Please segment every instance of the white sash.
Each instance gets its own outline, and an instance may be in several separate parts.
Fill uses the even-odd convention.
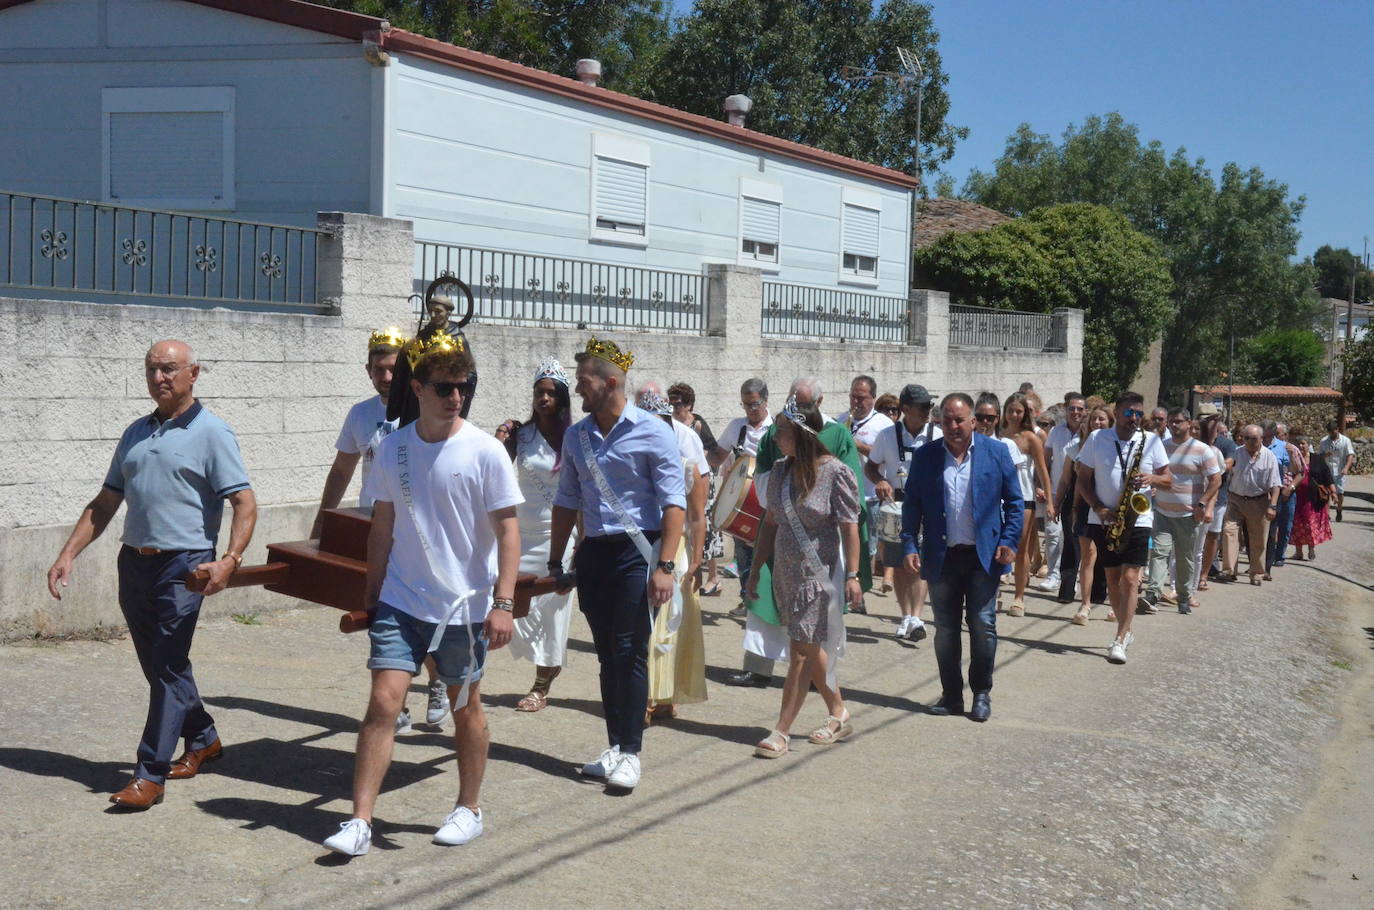
[[[517,437],[517,456],[515,462],[517,467],[526,477],[530,479],[537,489],[541,497],[551,509],[554,504],[554,495],[540,477],[536,471],[529,467],[525,453],[519,450],[519,443]],[[538,428],[533,426],[533,432],[536,438],[540,436]],[[537,443],[537,439],[531,439],[532,443]]]
[[[445,568],[435,559],[432,547],[419,522],[413,503],[413,496],[410,481],[407,445],[403,443],[397,446],[398,475],[401,494],[432,575],[446,590],[446,594],[453,599],[452,604],[442,621],[438,624],[427,648],[427,654],[436,651],[450,622],[461,608],[463,612],[462,623],[468,631],[468,659],[467,670],[458,698],[452,705],[454,711],[467,704],[471,676],[475,669],[475,641],[471,632],[468,602],[471,597],[489,589],[483,588],[461,591],[461,586],[456,584]]]
[[[647,563],[646,585],[650,574],[656,569],[661,553],[662,540],[651,545],[610,485],[596,460],[587,426],[583,423],[578,426],[579,447],[584,461],[602,498],[610,508]],[[680,626],[683,610],[680,582],[685,572],[685,566],[675,566],[673,574],[673,597],[665,606],[669,611],[665,626],[668,635],[675,633]],[[659,650],[666,653],[672,649],[670,644],[658,644]],[[650,627],[654,624],[653,606],[650,605]]]

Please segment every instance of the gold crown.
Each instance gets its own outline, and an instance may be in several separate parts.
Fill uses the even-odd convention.
[[[462,336],[452,336],[446,333],[440,332],[427,339],[417,338],[408,343],[405,349],[407,359],[412,369],[423,358],[434,354],[467,350],[467,345]]]
[[[588,356],[598,358],[609,362],[627,372],[634,363],[634,355],[628,350],[622,351],[614,341],[599,341],[593,336],[586,346],[585,351],[577,358],[580,360]]]
[[[383,346],[400,348],[405,346],[409,339],[407,335],[399,328],[393,325],[371,332],[368,343],[369,350],[379,346]]]

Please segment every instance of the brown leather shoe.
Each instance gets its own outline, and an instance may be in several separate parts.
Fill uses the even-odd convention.
[[[110,796],[109,801],[122,808],[134,810],[146,810],[162,801],[164,794],[164,786],[147,779],[135,777],[120,791]]]
[[[186,750],[181,757],[172,762],[166,778],[179,780],[194,777],[199,771],[202,765],[218,760],[222,756],[223,750],[221,740],[217,739],[207,747],[196,750]]]

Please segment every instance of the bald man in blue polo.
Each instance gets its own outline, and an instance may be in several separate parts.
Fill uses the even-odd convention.
[[[203,764],[218,759],[223,752],[218,733],[202,702],[191,669],[189,653],[203,597],[223,590],[240,564],[256,523],[256,504],[233,431],[194,397],[193,388],[200,370],[187,343],[168,339],[152,346],[145,357],[145,378],[156,411],[133,422],[122,434],[100,493],[88,504],[48,574],[48,590],[57,600],[69,582],[75,557],[102,533],[123,502],[128,505],[118,561],[120,605],[144,675],[150,686],[150,701],[133,780],[109,799],[122,809],[145,810],[162,801],[166,779],[193,778]],[[233,508],[229,546],[220,558],[214,554],[226,498]],[[209,579],[202,593],[188,590],[185,578],[196,569]],[[181,758],[171,760],[179,740],[185,744]]]

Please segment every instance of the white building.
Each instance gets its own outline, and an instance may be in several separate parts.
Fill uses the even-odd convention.
[[[0,190],[303,226],[314,225],[317,211],[352,211],[414,220],[417,239],[455,246],[698,274],[706,263],[750,264],[779,282],[905,298],[909,287],[915,177],[701,117],[388,27],[386,21],[291,0],[0,0]],[[491,258],[460,262],[456,251],[420,248],[417,279],[449,266],[474,284],[492,276]],[[529,286],[535,264],[507,266],[499,284]],[[546,288],[568,281],[559,271]]]

